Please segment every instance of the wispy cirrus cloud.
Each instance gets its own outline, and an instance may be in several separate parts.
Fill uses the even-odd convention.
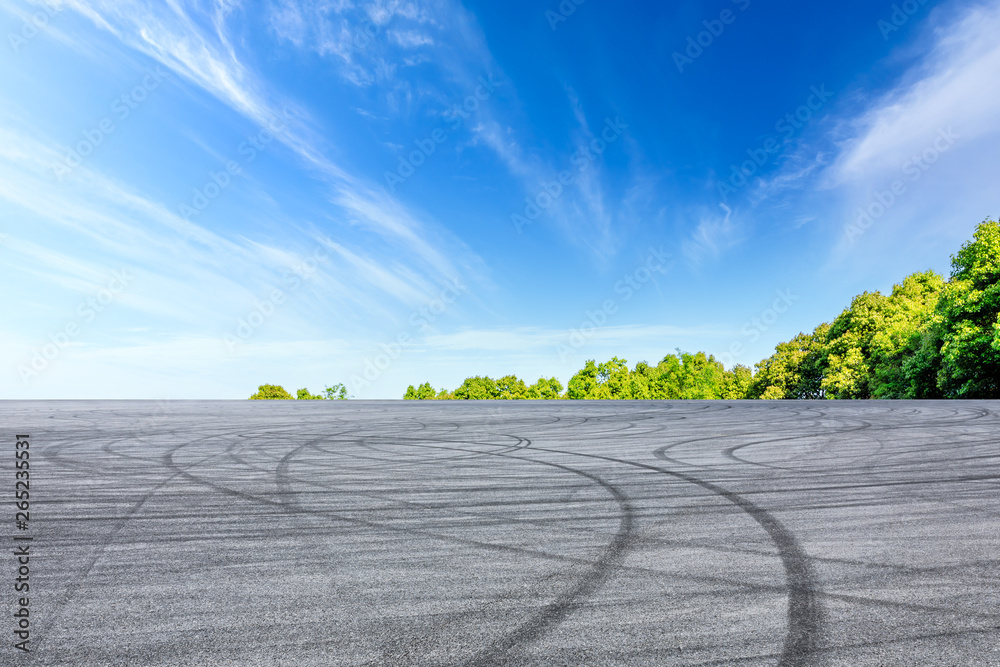
[[[874,178],[896,169],[910,157],[923,151],[939,130],[952,127],[967,141],[1000,132],[1000,86],[983,86],[983,82],[995,78],[1000,69],[1000,43],[995,39],[1000,27],[1000,2],[975,4],[962,15],[946,23],[940,24],[925,38],[932,43],[923,59],[908,72],[901,83],[880,97],[861,115],[848,121],[840,131],[847,135],[836,161],[826,169],[825,174],[830,186]]]
[[[291,109],[290,127],[276,138],[292,150],[315,177],[327,184],[333,194],[329,199],[355,224],[361,224],[402,253],[409,254],[442,281],[454,279],[461,270],[482,263],[461,242],[434,224],[423,220],[362,176],[356,175],[325,156],[318,147],[326,143],[310,125],[309,114],[296,104],[273,93],[241,60],[227,31],[226,19],[239,8],[238,3],[220,2],[206,7],[174,1],[164,5],[137,0],[114,2],[71,0],[70,6],[128,46],[163,64],[251,121],[265,126],[277,118],[288,118]],[[338,3],[310,3],[299,9],[287,4],[272,6],[274,18],[284,39],[298,22],[298,11],[305,23],[321,31],[332,30],[317,18],[361,11],[381,26],[397,17],[423,24],[429,21],[415,4],[394,2],[360,8],[348,2]],[[454,261],[440,251],[446,247]],[[426,239],[436,239],[434,246]]]
[[[995,214],[995,188],[989,174],[995,169],[989,156],[1000,149],[1000,88],[983,84],[1000,72],[1000,48],[995,37],[1000,25],[1000,1],[991,1],[943,4],[932,11],[912,43],[900,47],[911,61],[885,90],[851,89],[837,94],[846,103],[815,121],[814,126],[785,159],[781,169],[756,182],[748,200],[758,216],[778,209],[798,212],[782,223],[791,231],[807,223],[822,225],[832,237],[829,270],[847,263],[870,267],[879,255],[904,253],[910,244],[960,243],[974,222]],[[726,225],[717,221],[699,225],[700,242],[692,241],[707,257],[720,245],[711,239],[726,237]],[[858,243],[859,218],[864,226],[864,243]],[[894,183],[900,194],[890,193]],[[869,210],[877,215],[864,218]]]
[[[424,4],[391,0],[387,2],[359,3],[343,0],[336,2],[309,0],[302,2],[280,0],[269,4],[267,10],[268,27],[279,42],[337,59],[343,79],[356,85],[366,87],[375,84],[407,85],[405,81],[393,80],[398,66],[407,64],[407,58],[416,50],[435,45],[441,26],[434,18],[436,6],[432,3]]]
[[[693,264],[697,266],[711,259],[718,259],[725,251],[739,243],[746,234],[746,230],[732,219],[733,212],[731,208],[724,204],[720,204],[721,212],[717,214],[706,213],[701,218],[697,226],[687,239],[682,242],[682,250],[686,258]]]

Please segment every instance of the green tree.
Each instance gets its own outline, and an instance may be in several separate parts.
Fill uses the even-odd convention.
[[[652,368],[644,361],[637,363],[634,369],[629,376],[629,385],[628,392],[633,400],[649,400],[653,398],[653,388],[651,385],[656,375],[656,369]]]
[[[882,325],[870,342],[870,362],[872,370],[869,385],[872,398],[889,399],[913,398],[915,393],[906,370],[906,362],[916,355],[923,344],[923,332],[933,324],[936,307],[945,284],[944,278],[932,271],[910,275],[901,283],[895,286],[887,302]]]
[[[610,361],[599,364],[597,368],[596,385],[590,398],[606,400],[622,400],[631,398],[630,373],[627,361],[614,356]]]
[[[463,381],[462,385],[454,391],[454,398],[460,400],[493,400],[498,398],[499,394],[496,382],[491,378],[484,376],[477,376],[467,378]]]
[[[826,324],[817,327],[812,334],[801,333],[790,341],[778,344],[772,356],[756,364],[756,373],[747,396],[748,398],[775,399],[794,399],[817,398],[822,395],[821,387],[825,365],[826,343],[830,325]]]
[[[873,357],[872,340],[884,328],[890,306],[888,298],[877,291],[871,293],[867,292],[855,297],[850,305],[832,323],[827,342],[828,355],[826,372],[821,384],[827,398],[848,399],[865,399],[871,397],[870,379],[873,373]]]
[[[938,399],[945,397],[938,385],[938,376],[941,366],[941,356],[940,351],[943,335],[942,317],[935,313],[928,324],[912,340],[910,353],[903,361],[903,373],[906,383],[905,398],[926,399]]]
[[[431,400],[437,398],[437,394],[433,387],[427,382],[419,385],[416,389],[411,384],[408,388],[404,396],[404,400]]]
[[[527,398],[528,389],[524,381],[513,375],[508,375],[495,380],[496,393],[496,398],[502,400],[522,400]]]
[[[438,394],[428,381],[420,385],[415,390],[412,385],[408,387],[408,389],[404,397],[405,400],[434,400]]]
[[[863,399],[870,398],[869,379],[869,364],[862,349],[857,346],[848,346],[841,354],[831,353],[829,357],[829,365],[827,373],[823,380],[822,384],[826,397],[830,399]]]
[[[560,381],[554,377],[546,379],[542,377],[534,384],[527,388],[527,398],[532,399],[553,400],[561,398],[563,387]]]
[[[300,400],[321,400],[325,397],[321,395],[312,395],[306,387],[301,389],[297,390],[297,394],[296,398]]]
[[[571,377],[568,383],[567,394],[568,398],[574,400],[580,400],[592,398],[597,386],[597,378],[598,370],[595,360],[587,360],[583,368]]]
[[[279,385],[264,384],[259,386],[257,393],[251,396],[249,400],[291,400],[294,398],[284,388]]]
[[[921,330],[930,324],[944,286],[941,276],[931,271],[910,275],[902,283],[895,285],[889,297],[877,292],[865,293],[855,298],[850,306],[833,323],[828,336],[826,365],[822,385],[828,398],[905,398],[913,394],[905,368],[907,360],[914,355],[921,344]]]
[[[324,388],[324,397],[329,400],[346,400],[352,397],[348,396],[348,391],[346,387],[343,383],[338,383]]]
[[[742,365],[736,365],[731,371],[727,371],[724,376],[724,385],[722,398],[726,400],[739,400],[746,399],[750,393],[753,382],[753,376],[752,371],[749,367]]]
[[[988,219],[977,227],[972,241],[966,243],[952,259],[951,279],[943,291],[938,306],[937,337],[940,342],[940,367],[937,373],[937,386],[945,396],[957,398],[1000,398],[1000,223]]]
[[[768,387],[759,397],[762,400],[783,400],[787,398],[785,392],[777,386],[773,385]]]
[[[722,398],[726,386],[724,365],[712,356],[706,355],[703,351],[695,354],[680,353],[681,366],[680,383],[680,398],[686,400],[709,400]]]
[[[677,400],[681,398],[681,389],[683,378],[683,371],[681,365],[680,351],[677,355],[667,355],[659,362],[655,368],[649,368],[648,375],[649,398],[656,400]]]

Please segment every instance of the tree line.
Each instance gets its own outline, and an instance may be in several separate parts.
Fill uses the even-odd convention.
[[[626,361],[615,357],[601,364],[590,359],[569,381],[564,391],[558,379],[543,377],[530,386],[512,374],[496,379],[483,376],[468,377],[455,391],[436,390],[428,383],[408,387],[404,400],[626,399],[871,399],[1000,398],[1000,223],[988,219],[976,227],[974,238],[953,255],[949,279],[932,271],[910,274],[886,296],[878,291],[857,295],[846,309],[832,321],[777,345],[774,354],[756,364],[753,370],[740,364],[729,370],[713,356],[702,352],[669,354],[654,366],[642,361],[630,369]]]
[[[321,394],[313,394],[306,388],[299,389],[295,398],[280,385],[266,384],[259,386],[257,392],[248,398],[251,400],[290,400],[294,399],[303,400],[345,400],[349,398],[348,391],[345,385],[339,383],[332,386],[327,386]]]
[[[467,377],[456,390],[436,389],[426,382],[406,389],[404,400],[459,400],[702,399],[960,399],[1000,398],[1000,222],[987,220],[978,225],[973,236],[952,258],[949,278],[928,270],[905,277],[887,296],[878,291],[862,293],[834,320],[777,345],[773,354],[750,368],[739,364],[727,370],[721,361],[704,352],[669,354],[654,365],[641,361],[631,368],[625,360],[615,357],[601,364],[589,359],[570,379],[565,389],[558,379],[541,377],[531,386],[513,374],[496,379],[484,376]],[[344,400],[350,398],[344,384],[336,384],[317,395],[300,388],[295,398],[279,385],[261,385],[251,399]]]

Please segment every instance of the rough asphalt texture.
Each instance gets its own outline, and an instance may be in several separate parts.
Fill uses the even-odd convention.
[[[0,664],[159,665],[1000,665],[1000,404],[993,402],[272,402],[0,402],[2,496],[13,497],[14,434],[31,435],[31,563],[32,655],[12,649],[14,557],[0,558],[3,621]],[[13,507],[0,525],[13,545]]]

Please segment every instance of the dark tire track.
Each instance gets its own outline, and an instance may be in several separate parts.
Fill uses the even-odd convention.
[[[810,657],[817,649],[816,641],[822,626],[824,613],[818,592],[820,588],[811,567],[810,560],[792,533],[767,510],[738,494],[689,474],[673,471],[656,466],[593,454],[577,453],[538,448],[538,450],[580,457],[592,458],[657,472],[695,485],[725,499],[747,514],[764,529],[778,550],[787,580],[788,606],[788,631],[778,665],[783,667],[808,664]]]

